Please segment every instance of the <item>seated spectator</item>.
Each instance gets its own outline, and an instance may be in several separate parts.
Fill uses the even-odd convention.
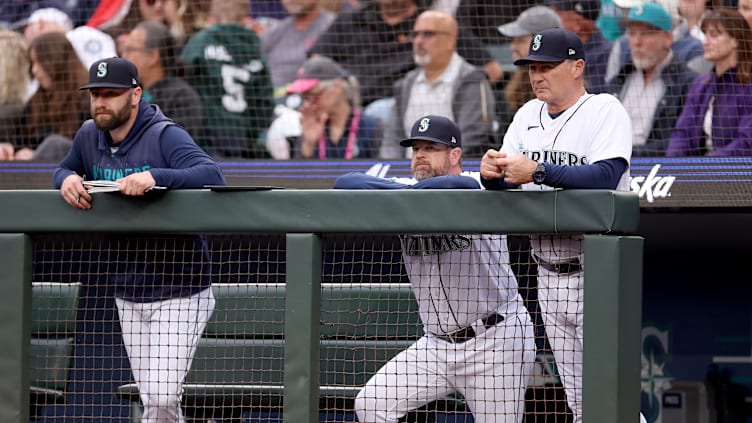
[[[534,6],[522,12],[516,20],[498,27],[498,31],[503,35],[512,39],[511,43],[512,57],[515,61],[527,56],[531,39],[534,34],[546,29],[561,27],[561,20],[554,10],[546,6]],[[502,127],[507,126],[511,121],[514,114],[522,105],[536,97],[531,88],[527,66],[519,66],[511,76],[504,88],[505,108],[501,123]]]
[[[160,1],[148,0],[137,0],[140,18],[144,21],[149,21],[160,22],[166,25],[177,46],[182,47],[191,35],[192,36],[197,30],[197,25],[199,20],[196,20],[201,2],[186,0],[164,0]]]
[[[86,70],[96,61],[103,58],[112,57],[116,55],[115,41],[109,35],[95,28],[85,26],[73,27],[73,22],[66,12],[56,8],[48,7],[35,10],[29,17],[24,28],[24,35],[29,44],[38,36],[45,33],[55,31],[64,33],[74,49]]]
[[[65,0],[2,0],[0,3],[0,28],[11,30],[17,30],[22,29],[31,13],[40,8],[53,7],[67,13],[72,14],[71,6],[75,9],[78,5],[74,6],[72,2]],[[80,3],[88,0],[76,0],[76,3]]]
[[[19,69],[29,69],[28,47],[24,39],[18,32],[0,30],[0,129],[0,160],[14,160],[16,147],[24,144],[24,131],[27,115],[25,111],[28,98],[29,74]]]
[[[752,0],[738,0],[738,11],[744,18],[752,28]]]
[[[671,132],[680,113],[690,85],[696,74],[677,58],[671,48],[672,42],[672,18],[668,11],[656,3],[647,3],[630,9],[626,23],[626,33],[629,43],[632,58],[609,83],[610,91],[621,100],[631,119],[633,131],[633,157],[664,155]]]
[[[182,48],[185,43],[195,32],[207,26],[205,13],[201,10],[207,1],[175,0],[102,0],[98,4],[86,25],[106,31],[117,40],[117,50],[122,53],[125,40],[130,31],[141,21],[153,21],[165,24],[168,28],[169,32],[178,48]]]
[[[595,22],[600,12],[600,2],[596,0],[549,0],[548,4],[558,13],[562,23],[562,27],[576,33],[583,43],[585,50],[585,60],[587,64],[587,71],[585,75],[587,91],[591,93],[601,93],[606,89],[605,82],[606,69],[611,48],[611,44],[603,35]]]
[[[131,32],[125,42],[123,57],[136,65],[143,90],[142,96],[145,101],[158,105],[163,113],[184,127],[194,139],[200,139],[201,131],[204,123],[200,97],[190,85],[177,75],[181,74],[182,64],[177,60],[174,42],[165,25],[155,21],[145,21],[138,24]]]
[[[602,0],[599,15],[596,21],[596,25],[606,39],[611,42],[615,41],[624,34],[624,29],[621,21],[629,10],[623,9],[614,4],[613,0]]]
[[[671,14],[673,27],[672,31],[673,39],[672,50],[679,60],[684,63],[697,74],[709,71],[713,65],[703,59],[702,42],[690,34],[690,29],[688,23],[679,13],[678,0],[613,0],[614,4],[628,11],[634,7],[646,3],[658,3]],[[606,71],[606,81],[610,80],[624,65],[630,61],[631,55],[629,48],[629,43],[625,35],[615,42],[609,56]]]
[[[373,2],[364,2],[361,8],[341,13],[325,33],[320,37],[309,53],[323,55],[331,58],[357,77],[361,84],[363,103],[366,108],[365,113],[378,117],[383,122],[388,121],[390,102],[371,105],[375,100],[392,98],[392,84],[415,67],[409,34],[413,29],[416,17],[426,8],[415,0],[381,0]],[[465,29],[460,29],[457,42],[457,52],[472,65],[482,66],[492,84],[500,80],[503,76],[500,64],[492,58],[483,44],[471,33]]]
[[[407,152],[398,143],[409,135],[412,123],[422,116],[435,115],[447,117],[459,126],[464,138],[463,155],[479,157],[494,143],[495,102],[491,87],[482,70],[466,62],[455,50],[458,31],[457,23],[451,15],[433,10],[422,12],[416,20],[412,35],[413,55],[417,67],[394,84],[395,107],[386,127],[379,155],[386,159],[404,158]]]
[[[62,160],[72,146],[72,139],[80,126],[90,115],[88,94],[78,89],[88,81],[88,71],[83,67],[72,46],[63,33],[57,32],[49,32],[36,37],[29,47],[32,74],[39,81],[39,88],[29,101],[29,121],[25,132],[29,143],[16,153],[16,158],[52,161]]]
[[[304,102],[300,109],[301,135],[294,145],[294,158],[341,158],[348,159],[373,157],[381,136],[378,123],[373,119],[361,114],[360,106],[359,89],[356,78],[350,75],[339,65],[329,58],[318,56],[306,61],[298,74],[298,78],[288,89],[288,93],[299,93],[303,95]]]
[[[752,31],[742,16],[735,10],[727,8],[717,8],[708,13],[703,20],[702,29],[705,35],[704,48],[704,58],[714,64],[713,71],[699,76],[692,83],[685,105],[673,131],[666,153],[667,156],[752,156],[752,58]]]
[[[236,158],[259,158],[266,157],[262,134],[270,125],[274,109],[273,91],[269,71],[262,57],[259,39],[253,31],[246,28],[243,23],[249,12],[250,0],[212,0],[210,14],[215,23],[211,26],[194,34],[183,49],[182,58],[186,66],[186,79],[201,97],[206,124],[202,147],[215,157]]]
[[[701,41],[704,41],[704,35],[701,28],[702,19],[707,10],[709,0],[683,0],[679,2],[678,10],[679,8],[679,13],[686,21],[688,25],[690,35],[691,35]]]
[[[499,25],[513,21],[525,10],[542,2],[535,0],[520,0],[510,1],[488,0],[460,0],[455,15],[460,28],[465,28],[472,32],[485,45],[499,45],[508,41],[499,33],[497,29]]]
[[[275,91],[275,97],[280,97],[284,95],[287,85],[295,80],[297,71],[303,64],[307,58],[308,49],[312,47],[318,38],[331,24],[335,18],[335,14],[319,6],[318,0],[282,0],[282,4],[290,16],[278,22],[269,29],[265,31],[261,37],[261,46],[271,73],[272,81]]]

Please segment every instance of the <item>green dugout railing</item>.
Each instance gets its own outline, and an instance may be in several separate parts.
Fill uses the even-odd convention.
[[[56,190],[0,191],[0,287],[0,334],[5,344],[0,353],[0,422],[28,422],[29,386],[28,366],[31,308],[32,243],[28,234],[51,232],[95,232],[286,233],[288,265],[285,318],[309,324],[285,325],[286,334],[283,419],[292,422],[318,422],[319,304],[321,269],[321,233],[498,233],[517,234],[540,233],[585,233],[585,329],[583,422],[634,423],[640,406],[640,350],[642,262],[643,239],[634,236],[639,220],[639,205],[637,195],[623,192],[574,190],[543,192],[504,191],[498,192],[452,190],[434,191],[376,191],[284,190],[218,192],[199,190],[159,192],[143,197],[127,197],[116,194],[96,193],[92,211],[76,210],[65,204]]]

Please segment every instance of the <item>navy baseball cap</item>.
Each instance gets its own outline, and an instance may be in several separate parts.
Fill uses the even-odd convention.
[[[84,90],[96,88],[135,88],[139,86],[138,72],[136,66],[131,62],[126,59],[115,57],[98,60],[93,63],[89,70],[89,83],[79,88],[80,90]]]
[[[444,144],[453,147],[462,147],[460,130],[454,122],[446,117],[434,115],[428,115],[416,120],[411,129],[410,137],[400,142],[401,147],[411,147],[414,141],[427,141]]]
[[[562,11],[571,11],[576,13],[588,20],[596,21],[599,16],[601,8],[601,2],[597,0],[549,0],[547,5],[553,7],[557,10]]]
[[[561,28],[545,29],[535,34],[531,40],[528,56],[515,61],[514,65],[524,65],[534,62],[561,62],[565,60],[569,60],[584,59],[584,47],[581,40],[574,32]]]

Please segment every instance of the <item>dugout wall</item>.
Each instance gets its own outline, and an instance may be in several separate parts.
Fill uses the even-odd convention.
[[[628,235],[637,229],[639,210],[636,194],[606,191],[501,192],[431,191],[377,192],[271,190],[251,192],[215,192],[204,190],[171,191],[137,199],[98,193],[92,211],[76,211],[62,202],[57,191],[0,191],[4,207],[0,215],[0,240],[2,272],[0,278],[5,295],[0,296],[0,334],[8,341],[0,353],[0,407],[4,412],[1,421],[28,422],[29,390],[28,364],[31,308],[31,235],[43,233],[117,233],[140,232],[169,233],[286,233],[286,260],[297,265],[287,268],[284,320],[309,323],[284,326],[284,399],[283,415],[286,422],[318,422],[319,299],[321,268],[321,235],[335,233],[426,233],[585,234],[585,253],[589,260],[585,276],[585,297],[584,422],[633,422],[639,408],[639,355],[641,315],[642,239]]]

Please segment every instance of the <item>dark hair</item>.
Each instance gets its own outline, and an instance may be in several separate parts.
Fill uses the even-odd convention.
[[[43,137],[51,133],[57,133],[72,138],[89,112],[88,107],[88,93],[79,91],[79,88],[88,82],[88,72],[84,67],[74,49],[63,32],[51,32],[40,35],[31,42],[29,51],[34,52],[37,63],[52,80],[52,85],[49,89],[39,88],[30,101],[31,114],[29,131],[31,136],[39,136]]]
[[[161,63],[166,73],[178,76],[183,76],[183,71],[182,64],[177,57],[177,48],[174,40],[170,34],[168,27],[160,22],[150,21],[142,21],[133,29],[142,29],[145,34],[145,43],[144,47],[148,50],[158,50]]]
[[[737,41],[737,76],[740,82],[744,84],[749,83],[752,78],[752,30],[747,22],[744,18],[737,10],[724,7],[717,7],[708,12],[703,18],[701,26],[702,31],[706,32],[708,28],[713,27],[724,31]]]

